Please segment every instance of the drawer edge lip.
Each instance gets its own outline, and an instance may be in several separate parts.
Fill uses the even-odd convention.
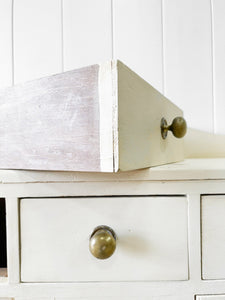
[[[66,284],[96,284],[94,283],[108,284],[108,283],[112,284],[125,283],[123,284],[132,283],[140,283],[138,284],[147,283],[153,283],[174,282],[172,283],[179,282],[186,282],[190,280],[187,275],[187,278],[185,279],[171,279],[151,280],[107,280],[95,280],[97,281],[91,280],[85,280],[87,281],[81,280],[77,280],[71,281],[73,280],[65,281],[23,281],[21,278],[20,284],[24,285],[31,284],[44,284],[44,285],[58,284],[62,285]]]

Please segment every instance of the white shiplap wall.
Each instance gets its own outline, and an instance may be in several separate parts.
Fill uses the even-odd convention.
[[[13,61],[12,56],[13,52],[12,41],[12,1],[10,0],[0,0],[0,87],[8,86],[12,85],[12,81],[13,75],[12,76],[13,66]]]
[[[64,71],[96,63],[97,62],[108,60],[112,58],[112,23],[111,0],[65,0],[62,2],[63,18],[63,57]]]
[[[164,63],[165,95],[184,110],[188,122],[195,128],[212,132],[214,127],[213,104],[212,64],[212,48],[211,44],[212,40],[210,0],[163,0],[164,55]]]
[[[13,0],[13,45],[14,67],[14,82],[15,84],[56,73],[62,72],[62,49],[61,0]]]
[[[186,139],[187,156],[225,156],[225,150],[225,17],[225,0],[219,0],[49,0],[0,0],[0,88],[25,81],[114,58],[120,59],[141,76],[184,110],[189,127],[193,128],[189,133]]]

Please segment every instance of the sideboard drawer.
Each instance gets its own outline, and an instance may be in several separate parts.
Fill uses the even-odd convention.
[[[21,199],[20,207],[21,233],[21,281],[26,282],[61,282],[84,281],[123,281],[166,280],[188,280],[187,215],[187,200],[185,196],[176,196],[160,197],[142,196],[140,197],[94,197],[72,198]],[[89,238],[94,228],[99,225],[107,225],[115,231],[116,237],[116,249],[113,255],[107,259],[97,259],[89,252]]]
[[[202,199],[202,275],[203,279],[225,279],[225,195],[212,195],[210,196],[203,196]]]

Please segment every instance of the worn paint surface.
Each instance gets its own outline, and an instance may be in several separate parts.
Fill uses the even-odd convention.
[[[67,72],[33,81],[20,85],[5,89],[0,92],[0,105],[1,109],[0,126],[0,168],[25,169],[59,170],[96,171],[100,171],[99,112],[98,85],[98,75],[99,65],[94,65],[89,67]]]

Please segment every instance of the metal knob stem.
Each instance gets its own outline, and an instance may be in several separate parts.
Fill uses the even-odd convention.
[[[114,252],[116,248],[116,234],[110,227],[103,225],[95,228],[90,237],[89,244],[89,249],[92,255],[97,258],[100,259],[106,259],[110,257]]]
[[[168,126],[166,119],[164,118],[161,119],[161,134],[163,139],[166,139],[169,129],[170,130],[176,138],[181,138],[186,135],[187,129],[187,125],[185,119],[182,117],[175,117],[171,125]]]

